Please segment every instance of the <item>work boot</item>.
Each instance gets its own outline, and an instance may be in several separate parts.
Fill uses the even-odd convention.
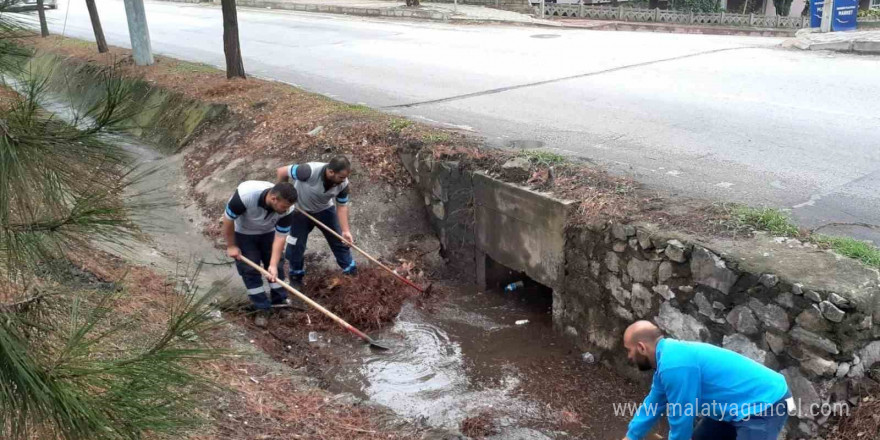
[[[303,278],[297,277],[292,277],[289,283],[291,287],[300,292],[303,293],[304,285]]]
[[[258,310],[254,318],[254,326],[261,328],[266,328],[268,325],[268,319],[270,312],[269,310]]]

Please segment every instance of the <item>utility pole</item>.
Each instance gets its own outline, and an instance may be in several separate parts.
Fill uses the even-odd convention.
[[[104,53],[108,52],[107,44],[104,35],[96,6],[95,0],[85,0],[89,14],[99,53]]]
[[[834,5],[834,0],[825,0],[823,6],[823,10],[820,27],[820,32],[826,33],[832,31],[832,21]]]
[[[124,0],[124,4],[126,13],[133,55],[135,64],[140,66],[151,65],[154,63],[151,47],[148,27],[144,7],[143,0]]]

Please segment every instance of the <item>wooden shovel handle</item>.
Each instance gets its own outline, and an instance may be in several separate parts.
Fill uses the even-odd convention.
[[[404,277],[398,274],[374,258],[365,251],[355,245],[344,238],[334,230],[325,225],[314,217],[297,206],[296,209],[305,216],[321,228],[330,233],[347,245],[353,248],[371,261],[390,273],[403,282],[415,289],[421,293],[425,293],[425,290]]]
[[[370,344],[374,343],[373,339],[368,336],[319,304],[315,302],[282,280],[278,279],[275,282],[279,284],[291,293],[311,306],[332,319],[344,328]],[[256,264],[244,256],[240,256],[240,260],[246,264],[257,270],[264,276],[268,278],[272,275],[262,267]]]

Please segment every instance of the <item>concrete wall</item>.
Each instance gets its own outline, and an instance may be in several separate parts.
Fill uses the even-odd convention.
[[[121,109],[120,114],[132,114],[131,120],[127,122],[131,134],[142,138],[168,152],[175,152],[191,139],[201,126],[225,114],[226,105],[205,103],[192,100],[172,92],[156,88],[143,81],[124,80],[125,86],[131,90],[133,104],[123,104],[131,107]],[[29,70],[32,74],[48,80],[49,89],[55,93],[68,94],[84,108],[99,104],[105,99],[106,88],[104,84],[106,79],[106,72],[91,65],[67,63],[55,55],[39,54],[30,61]]]
[[[476,248],[478,253],[477,265],[481,264],[479,255],[487,255],[496,261],[512,269],[525,273],[531,278],[555,290],[563,288],[565,275],[565,228],[570,202],[563,202],[512,184],[500,181],[476,172],[473,179],[474,191]]]

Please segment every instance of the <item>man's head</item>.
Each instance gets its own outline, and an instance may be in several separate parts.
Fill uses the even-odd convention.
[[[292,183],[286,182],[281,182],[272,187],[266,197],[266,205],[277,213],[281,214],[286,213],[297,200],[297,192]]]
[[[325,174],[325,178],[333,183],[334,185],[338,185],[342,183],[349,177],[351,169],[351,164],[348,158],[344,156],[336,156],[330,160],[326,168]]]
[[[640,371],[645,371],[656,368],[656,347],[657,343],[663,336],[662,332],[657,326],[650,322],[642,320],[632,324],[624,331],[624,346],[627,351],[628,359],[638,367]]]

